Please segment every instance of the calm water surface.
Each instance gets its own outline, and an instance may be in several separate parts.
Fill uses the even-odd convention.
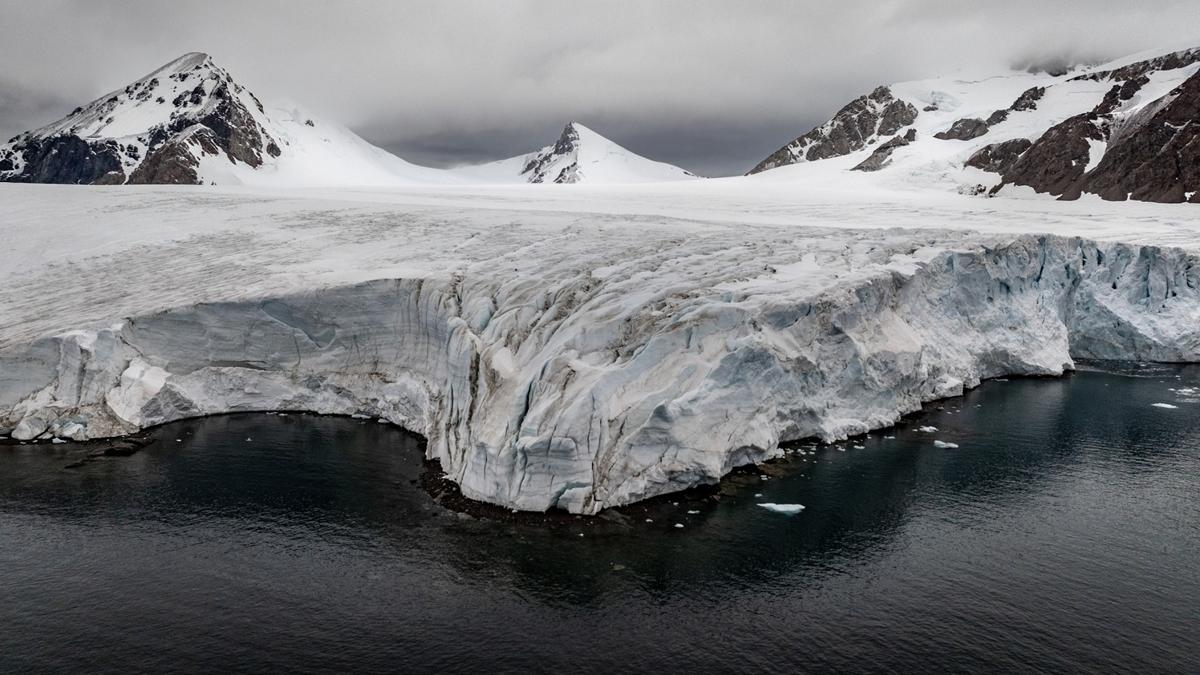
[[[1200,659],[1200,394],[1178,389],[1200,386],[1200,369],[1159,369],[1080,373],[1066,379],[993,382],[866,439],[790,458],[725,482],[720,495],[691,494],[595,519],[565,519],[558,525],[473,519],[441,508],[419,487],[421,440],[391,426],[357,420],[299,415],[233,415],[173,424],[153,431],[154,443],[132,457],[104,459],[68,469],[87,449],[65,446],[0,446],[0,671],[190,671],[647,672],[943,671],[988,670],[1199,672]],[[761,501],[805,504],[803,513],[789,517],[756,506]],[[934,439],[960,444],[958,449],[933,447]]]

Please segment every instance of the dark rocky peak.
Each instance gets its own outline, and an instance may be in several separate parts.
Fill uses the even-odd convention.
[[[129,182],[198,182],[199,155],[214,154],[257,168],[267,155],[278,156],[281,150],[266,128],[268,122],[261,102],[237,82],[207,54],[192,51],[175,59],[130,84],[75,109],[66,117],[45,127],[20,135],[0,151],[0,180],[24,182],[120,183]],[[174,168],[167,173],[153,168],[166,165]],[[148,179],[169,174],[171,181]]]
[[[863,149],[873,141],[893,135],[916,120],[918,112],[915,106],[903,100],[896,98],[888,87],[880,86],[870,93],[854,100],[838,111],[830,120],[799,137],[770,155],[751,170],[750,174],[804,161],[813,161],[845,155]]]
[[[557,183],[570,183],[579,180],[576,174],[578,149],[581,142],[581,125],[569,121],[554,144],[533,155],[526,164],[521,173],[532,183],[552,182]]]

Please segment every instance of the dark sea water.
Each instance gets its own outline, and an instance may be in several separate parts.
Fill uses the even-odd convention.
[[[234,415],[172,424],[152,431],[154,442],[133,456],[104,458],[68,470],[88,449],[70,446],[0,445],[0,671],[215,671],[584,672],[1019,671],[1200,672],[1200,393],[1170,391],[1200,385],[1200,369],[1158,369],[1080,373],[1064,379],[995,382],[908,419],[899,428],[736,475],[714,492],[692,493],[594,519],[558,518],[551,523],[478,519],[442,508],[419,486],[421,439],[387,425],[329,416]],[[757,506],[762,501],[805,504],[804,512],[790,517]],[[960,444],[958,449],[933,447],[933,439]]]

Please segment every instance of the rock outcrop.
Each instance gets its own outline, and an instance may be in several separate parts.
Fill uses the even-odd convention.
[[[1033,143],[1027,139],[1020,138],[984,146],[965,161],[966,166],[1001,174],[1007,173],[1025,151],[1029,149]]]
[[[919,111],[911,103],[896,98],[888,87],[880,86],[869,94],[862,96],[843,107],[832,119],[789,143],[770,155],[748,173],[753,174],[774,168],[805,161],[814,161],[845,155],[866,147],[871,141],[888,137],[893,135],[916,120]]]
[[[881,170],[890,163],[891,155],[897,148],[907,146],[916,140],[916,133],[915,129],[909,129],[905,134],[896,136],[880,145],[867,159],[855,166],[852,170],[869,172]]]
[[[1114,72],[1135,72],[1134,78],[1114,86],[1093,111],[1071,117],[1051,128],[1014,162],[1001,171],[1004,183],[1023,185],[1066,199],[1074,199],[1085,193],[1096,194],[1107,200],[1131,199],[1160,202],[1200,201],[1196,196],[1200,189],[1200,71],[1167,94],[1127,115],[1121,113],[1121,104],[1132,99],[1149,80],[1139,68]],[[1096,152],[1104,152],[1100,158],[1092,157]]]
[[[981,119],[975,118],[963,118],[955,121],[949,129],[934,134],[934,137],[940,140],[958,140],[962,141],[969,140],[979,137],[987,133],[989,129],[988,123]]]

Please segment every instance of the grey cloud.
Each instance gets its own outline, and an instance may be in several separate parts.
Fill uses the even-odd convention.
[[[846,101],[880,83],[957,72],[982,72],[1035,61],[1102,58],[1153,47],[1199,43],[1200,2],[1165,0],[1130,3],[1125,0],[1011,0],[1001,3],[966,0],[843,0],[839,2],[719,2],[692,0],[586,2],[480,1],[359,2],[198,0],[101,2],[93,0],[0,1],[0,62],[5,63],[0,102],[0,138],[64,114],[63,101],[82,103],[115,88],[187,50],[207,51],[261,97],[299,101],[413,161],[442,165],[504,157],[550,143],[566,121],[576,118],[643,154],[708,174],[740,173],[770,151],[827,117]]]

